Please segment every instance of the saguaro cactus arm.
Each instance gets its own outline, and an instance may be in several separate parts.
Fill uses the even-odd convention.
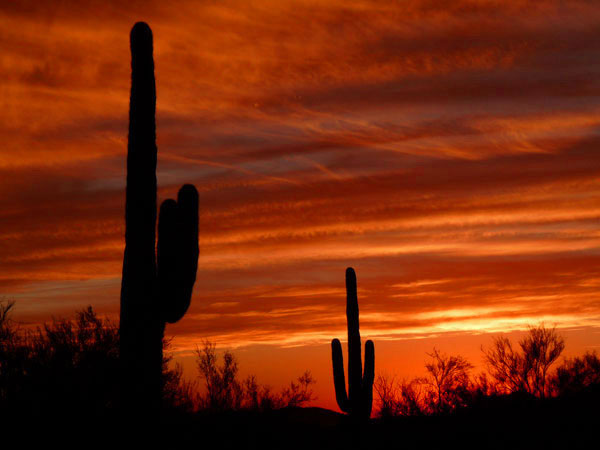
[[[160,314],[166,322],[173,323],[181,319],[189,307],[194,283],[196,278],[197,266],[199,252],[198,247],[198,194],[196,188],[191,185],[184,185],[179,192],[177,202],[173,200],[165,200],[161,206],[159,217],[157,253],[157,270]]]
[[[368,340],[365,345],[365,358],[364,373],[362,383],[363,402],[364,408],[363,415],[370,418],[372,408],[374,375],[375,359],[374,341]]]
[[[341,410],[346,413],[350,413],[350,407],[346,391],[346,386],[343,362],[343,356],[341,344],[338,339],[333,339],[331,344],[332,350],[332,358],[334,382],[336,400]]]

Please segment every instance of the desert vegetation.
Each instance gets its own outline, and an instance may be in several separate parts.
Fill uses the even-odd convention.
[[[406,380],[392,374],[379,373],[375,379],[375,410],[372,416],[380,418],[443,415],[458,413],[501,399],[516,399],[545,400],[576,396],[600,388],[600,358],[595,351],[572,357],[559,359],[565,347],[565,340],[557,331],[542,325],[530,327],[526,335],[516,344],[503,337],[492,338],[492,345],[481,347],[486,369],[478,374],[473,373],[473,365],[460,355],[449,355],[435,348],[427,354],[424,376]],[[0,303],[0,412],[33,416],[57,410],[61,413],[111,414],[120,404],[119,388],[121,365],[119,361],[119,327],[110,320],[99,317],[91,307],[78,311],[72,319],[55,319],[33,329],[23,327],[12,319],[15,303],[4,301]],[[234,353],[228,350],[219,353],[215,344],[205,340],[196,350],[197,379],[185,380],[181,366],[174,363],[169,352],[169,340],[163,340],[164,353],[161,373],[162,407],[165,411],[218,413],[228,411],[267,411],[290,407],[309,406],[315,398],[312,388],[315,382],[309,369],[279,390],[260,383],[255,375],[240,378],[239,364]]]
[[[359,442],[372,448],[386,448],[400,432],[406,445],[433,448],[444,442],[478,442],[492,437],[496,443],[511,444],[517,437],[530,445],[549,445],[558,440],[571,443],[574,437],[583,441],[595,428],[595,406],[600,395],[600,359],[595,351],[561,360],[564,339],[553,329],[537,325],[517,345],[500,337],[482,349],[487,366],[485,371],[475,374],[471,363],[459,355],[449,355],[437,349],[428,353],[423,377],[405,380],[393,375],[376,374],[374,386],[374,408],[371,420],[312,407],[314,379],[308,370],[280,390],[261,384],[255,375],[241,377],[237,358],[231,350],[218,351],[214,343],[203,341],[196,350],[196,378],[185,380],[181,366],[172,361],[168,339],[164,340],[161,376],[161,426],[147,436],[167,432],[185,442],[192,442],[209,432],[222,437],[223,448],[237,448],[242,445],[266,448],[303,448],[319,438],[324,446],[352,446]],[[77,424],[115,430],[131,422],[131,417],[122,415],[120,391],[122,363],[119,357],[119,328],[110,320],[99,317],[90,306],[68,319],[55,319],[33,329],[24,327],[13,320],[14,303],[0,301],[0,418],[4,424],[32,422],[54,423],[53,427]],[[540,436],[537,430],[552,429]]]
[[[222,356],[222,363],[220,364],[215,344],[205,340],[202,347],[196,349],[196,361],[200,378],[203,384],[204,394],[198,394],[197,401],[198,409],[219,412],[231,410],[241,410],[264,411],[289,407],[299,407],[304,406],[316,399],[311,387],[315,382],[310,371],[306,371],[294,381],[290,382],[288,386],[277,392],[268,385],[259,384],[256,375],[249,375],[244,380],[240,380],[237,358],[231,351],[225,351]]]
[[[0,302],[0,412],[6,415],[41,416],[49,413],[67,416],[75,414],[94,415],[113,415],[120,406],[120,388],[122,364],[119,357],[119,327],[109,319],[99,317],[91,307],[78,311],[72,319],[55,319],[33,329],[22,328],[12,317],[15,302]],[[173,362],[169,353],[170,341],[164,338],[161,377],[161,406],[163,411],[182,413],[204,411],[213,413],[244,410],[265,411],[289,407],[302,407],[315,399],[312,387],[316,381],[308,370],[279,391],[258,382],[254,374],[240,380],[237,358],[231,351],[224,351],[221,359],[213,342],[205,341],[196,351],[198,379],[185,380],[181,366]]]
[[[476,374],[472,373],[474,366],[461,355],[448,355],[435,348],[427,355],[429,359],[425,364],[426,375],[408,380],[400,378],[392,374],[381,374],[377,376],[374,387],[377,398],[377,417],[443,415],[478,407],[485,403],[506,399],[517,403],[526,399],[532,401],[564,397],[600,387],[600,358],[594,350],[578,356],[558,361],[565,347],[565,339],[554,329],[541,324],[536,326],[530,326],[527,333],[516,345],[507,338],[502,336],[493,338],[491,346],[481,348],[487,370]]]

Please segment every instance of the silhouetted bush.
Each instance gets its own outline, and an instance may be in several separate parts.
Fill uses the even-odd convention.
[[[423,378],[415,378],[409,381],[405,380],[397,380],[396,377],[385,374],[379,374],[373,386],[377,396],[377,417],[386,418],[398,416],[421,416],[427,413],[424,400],[426,383]]]
[[[175,363],[171,368],[172,356],[167,353],[170,347],[171,341],[163,338],[163,359],[161,377],[161,399],[163,411],[175,410],[181,412],[195,412],[198,402],[197,384],[194,382],[183,379],[183,368],[179,363]]]
[[[427,354],[432,360],[425,365],[428,373],[425,383],[429,386],[425,401],[428,409],[439,414],[452,412],[467,405],[471,396],[471,382],[469,376],[469,372],[473,367],[466,359],[459,355],[455,356],[447,355],[434,348],[432,352]]]
[[[34,330],[20,330],[6,315],[6,305],[4,311],[2,341],[0,353],[0,404],[5,411],[30,415],[38,415],[51,411],[63,414],[101,412],[117,407],[119,366],[118,353],[118,328],[108,320],[98,319],[91,307],[77,313],[74,320],[54,320]]]
[[[23,330],[10,318],[14,303],[0,303],[0,413],[12,416],[19,415],[31,417],[52,416],[76,416],[103,415],[113,413],[120,405],[121,363],[119,359],[119,327],[108,319],[100,319],[91,307],[76,313],[74,320],[56,319],[33,330]],[[177,366],[174,370],[169,368],[170,357],[164,357],[162,370],[163,406],[166,410],[176,408],[188,410],[193,402],[190,398],[190,391],[183,380],[181,368]],[[163,345],[166,349],[169,343],[165,341]]]
[[[308,370],[296,380],[291,382],[289,386],[276,393],[267,385],[259,385],[254,375],[250,375],[243,381],[238,380],[238,365],[235,355],[229,351],[223,352],[223,364],[219,364],[215,344],[205,340],[202,348],[196,350],[197,367],[205,385],[205,394],[199,397],[199,408],[217,412],[240,410],[244,409],[262,411],[272,410],[287,407],[298,407],[303,406],[315,399],[311,386],[315,381]]]
[[[551,380],[552,392],[557,396],[573,394],[580,392],[594,385],[600,386],[600,359],[595,351],[593,352],[587,352],[582,356],[565,359],[561,365],[557,369]]]
[[[495,339],[492,347],[488,349],[482,348],[490,375],[494,379],[499,390],[507,393],[524,392],[544,399],[549,393],[548,377],[550,367],[557,361],[565,346],[564,339],[558,334],[554,328],[548,329],[543,325],[529,327],[529,332],[519,343],[521,351],[514,349],[511,342],[506,337],[499,337]]]
[[[196,349],[198,370],[204,379],[206,388],[206,394],[200,398],[200,407],[204,409],[208,409],[216,411],[231,410],[239,409],[243,401],[244,391],[242,384],[237,380],[238,370],[237,363],[233,354],[226,350],[223,355],[223,365],[219,366],[217,360],[216,347],[215,343],[205,342],[202,349]]]
[[[509,339],[503,337],[495,338],[491,349],[483,349],[488,372],[471,377],[470,372],[473,366],[461,356],[448,356],[435,349],[428,355],[432,358],[425,366],[428,376],[399,381],[393,376],[379,374],[374,387],[378,398],[378,417],[411,416],[447,414],[470,409],[492,411],[520,410],[530,408],[541,408],[542,402],[561,401],[567,396],[578,397],[575,401],[583,404],[583,396],[600,396],[600,359],[595,352],[588,352],[582,356],[566,359],[552,372],[552,365],[556,363],[564,348],[564,339],[555,330],[541,325],[530,327],[527,335],[519,341],[519,350],[515,349]]]
[[[281,396],[283,403],[286,407],[299,407],[304,405],[315,399],[313,392],[309,387],[316,382],[313,378],[311,372],[307,370],[297,379],[297,382],[291,381],[289,386],[283,389]]]
[[[385,375],[378,375],[374,386],[378,399],[378,409],[377,416],[382,417],[432,415],[430,414],[446,414],[468,406],[473,394],[474,386],[470,378],[469,373],[473,366],[464,357],[447,355],[434,348],[432,352],[427,354],[432,359],[424,365],[427,372],[427,377],[418,377],[409,381],[403,380],[398,382],[393,376]]]

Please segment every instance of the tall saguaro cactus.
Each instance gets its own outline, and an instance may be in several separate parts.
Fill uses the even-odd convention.
[[[156,96],[154,72],[152,31],[147,24],[138,21],[132,29],[130,37],[131,53],[131,84],[127,165],[125,249],[123,263],[120,312],[120,349],[123,366],[123,400],[128,408],[154,409],[159,406],[161,389],[162,341],[166,322],[173,323],[179,320],[188,309],[196,276],[198,256],[198,193],[193,185],[184,185],[179,191],[177,201],[169,199],[161,205],[158,223],[158,243],[156,243],[157,187],[156,173],[157,155],[155,119]]]
[[[348,393],[346,389],[343,362],[343,356],[341,344],[338,339],[333,339],[331,345],[334,382],[337,403],[341,410],[356,419],[366,419],[370,417],[372,407],[374,372],[374,345],[371,339],[367,341],[365,347],[365,357],[364,374],[361,359],[361,341],[359,329],[359,314],[356,275],[353,268],[346,268],[346,282],[347,298],[346,309],[348,336]]]

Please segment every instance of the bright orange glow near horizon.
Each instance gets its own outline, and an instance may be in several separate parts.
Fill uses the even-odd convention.
[[[3,144],[0,148],[0,298],[16,300],[15,318],[30,325],[92,305],[101,313],[117,319],[124,238],[125,165],[130,77],[129,30],[136,21],[145,20],[153,29],[156,72],[159,201],[174,195],[181,183],[195,183],[200,193],[200,260],[191,309],[179,323],[167,327],[176,359],[184,363],[187,377],[194,378],[193,350],[204,338],[237,352],[243,373],[256,373],[259,380],[277,387],[310,368],[317,379],[318,405],[335,408],[328,345],[332,337],[345,338],[344,269],[350,265],[357,271],[362,336],[376,341],[376,369],[406,376],[420,373],[426,352],[435,346],[448,353],[461,353],[480,365],[480,345],[489,344],[493,332],[519,336],[532,323],[555,325],[566,337],[569,355],[600,347],[600,25],[600,5],[585,1],[314,1],[197,1],[152,2],[80,1],[44,2],[21,0],[0,5],[0,127]]]

